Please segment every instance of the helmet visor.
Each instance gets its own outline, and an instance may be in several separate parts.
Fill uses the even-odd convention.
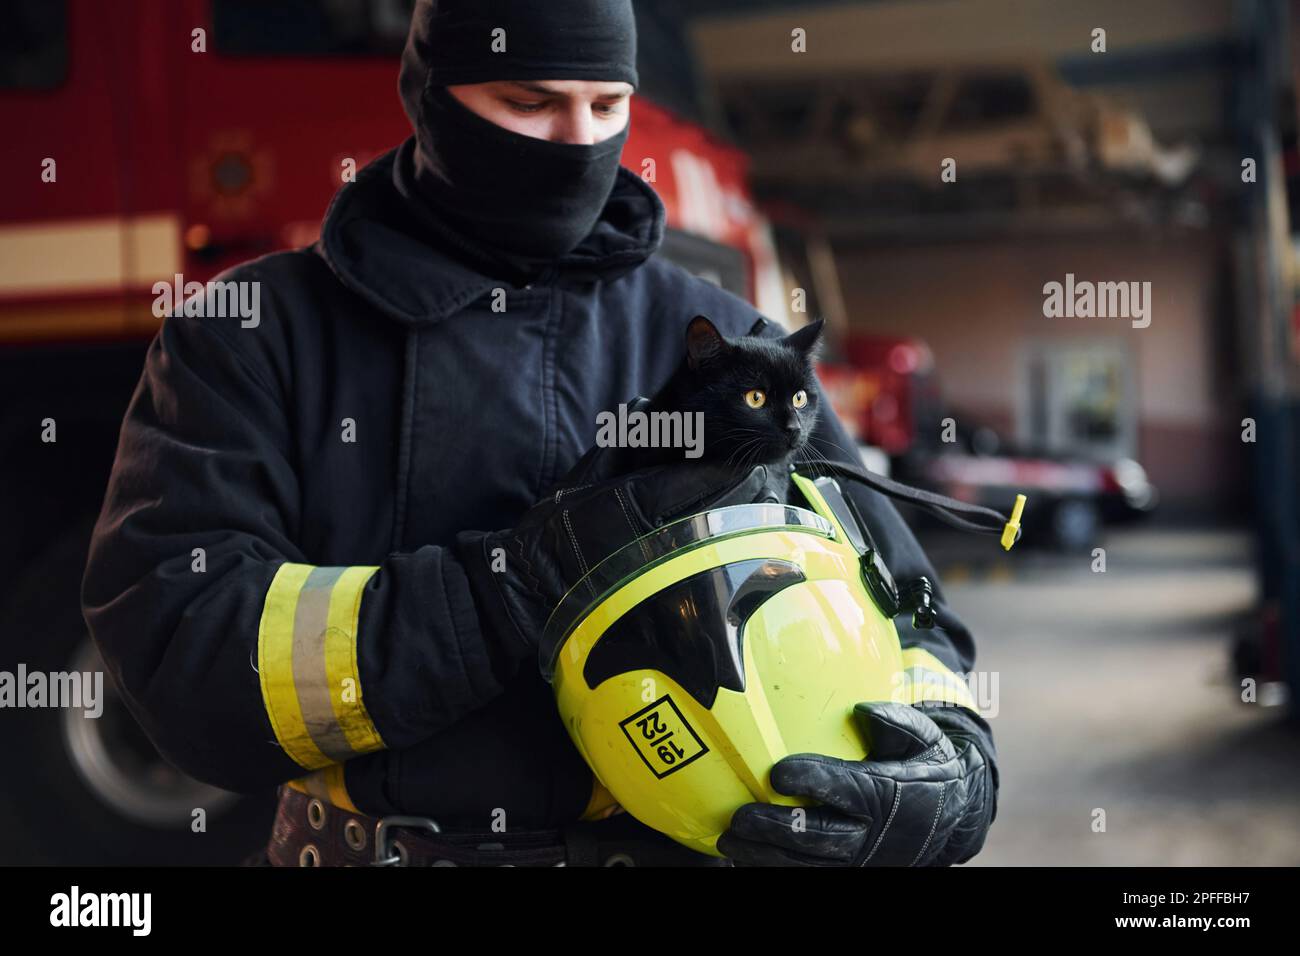
[[[723,538],[772,530],[804,530],[833,539],[834,528],[826,519],[806,509],[784,504],[745,504],[716,509],[678,520],[632,541],[601,562],[568,591],[549,619],[538,651],[542,674],[548,681],[552,679],[556,659],[566,639],[589,611],[629,580],[667,559]]]

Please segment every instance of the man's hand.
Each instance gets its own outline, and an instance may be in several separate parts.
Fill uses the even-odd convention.
[[[988,761],[975,744],[971,720],[959,708],[930,705],[912,706],[896,703],[862,703],[855,708],[855,716],[868,744],[869,759],[854,762],[815,754],[794,754],[778,762],[771,771],[772,788],[785,795],[809,797],[822,805],[804,808],[750,803],[735,812],[729,830],[718,841],[718,850],[739,865],[853,866],[940,866],[964,862],[978,853],[995,813],[996,791]]]

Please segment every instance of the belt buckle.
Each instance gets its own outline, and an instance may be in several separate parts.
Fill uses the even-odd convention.
[[[387,816],[380,819],[376,826],[375,841],[375,857],[373,866],[406,866],[404,849],[401,844],[391,838],[391,831],[395,829],[424,829],[436,835],[441,833],[441,827],[431,818],[412,816]],[[394,855],[391,851],[390,842],[400,851]]]

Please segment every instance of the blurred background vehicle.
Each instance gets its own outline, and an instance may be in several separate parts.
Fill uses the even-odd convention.
[[[823,363],[819,371],[836,411],[863,447],[864,460],[878,471],[946,495],[1008,512],[1020,492],[1027,495],[1023,540],[1028,544],[1044,543],[1065,551],[1084,551],[1099,541],[1103,523],[1121,524],[1154,511],[1160,495],[1140,464],[1131,458],[1112,458],[1103,450],[1089,450],[1077,444],[1068,451],[1018,447],[977,419],[944,409],[931,349],[921,340],[854,333],[844,337],[841,349],[849,363]],[[1106,428],[1104,420],[1094,430]]]
[[[1159,497],[1141,465],[1132,459],[1094,460],[1017,450],[986,425],[972,430],[968,427],[957,429],[957,450],[930,447],[931,455],[916,455],[907,474],[912,481],[957,498],[1009,511],[1017,493],[1024,493],[1034,504],[1026,506],[1023,538],[1026,543],[1042,542],[1063,551],[1085,551],[1100,542],[1103,523],[1122,524],[1152,512]]]
[[[1286,0],[1102,0],[1065,5],[1046,0],[638,0],[643,85],[623,163],[653,180],[669,212],[664,253],[788,324],[825,316],[831,331],[821,377],[871,467],[997,507],[1027,491],[1026,541],[1053,547],[1002,554],[956,544],[939,529],[917,525],[952,600],[980,641],[979,680],[990,681],[1004,780],[1002,811],[980,863],[1300,863],[1300,744],[1293,728],[1300,675],[1300,336],[1295,257],[1300,178],[1296,97],[1300,9]],[[341,180],[406,137],[395,75],[411,0],[11,0],[0,13],[0,666],[0,670],[95,668],[78,609],[80,571],[124,411],[158,320],[151,312],[154,282],[201,281],[246,258],[310,242]],[[119,704],[98,721],[46,710],[0,711],[0,741],[9,757],[0,791],[0,862],[234,862],[265,839],[270,800],[217,793],[165,766]],[[1150,281],[1152,321],[1045,317],[1044,285],[1070,274],[1097,281]],[[1110,839],[1088,827],[1099,806],[1114,820]],[[207,836],[190,831],[192,808],[208,810]]]

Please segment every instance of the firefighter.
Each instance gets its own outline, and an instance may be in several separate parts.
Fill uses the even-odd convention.
[[[536,660],[540,632],[557,594],[538,587],[573,534],[551,494],[593,441],[598,414],[637,394],[653,394],[680,361],[685,324],[702,312],[727,336],[783,334],[745,302],[657,257],[665,211],[653,188],[619,165],[637,78],[631,1],[420,0],[402,61],[398,88],[415,133],[337,192],[313,247],[265,256],[227,271],[222,281],[258,285],[257,322],[189,307],[163,321],[128,410],[83,584],[85,620],[131,710],[166,759],[200,780],[238,792],[284,785],[267,857],[274,865],[712,863],[621,814],[568,739]],[[817,799],[805,827],[790,827],[788,808],[745,805],[717,845],[736,864],[952,864],[976,854],[995,815],[997,776],[991,732],[953,676],[973,667],[973,638],[936,591],[937,627],[921,631],[898,619],[905,666],[938,678],[908,682],[910,699],[859,708],[873,758],[858,762],[792,757],[771,771],[776,790]],[[702,508],[761,499],[771,475],[685,461],[657,480],[631,477],[605,483],[636,531]],[[896,577],[936,576],[913,536],[886,498],[861,487],[852,494]],[[852,443],[827,407],[813,439],[851,462]],[[577,535],[600,539],[610,522],[577,512]]]

